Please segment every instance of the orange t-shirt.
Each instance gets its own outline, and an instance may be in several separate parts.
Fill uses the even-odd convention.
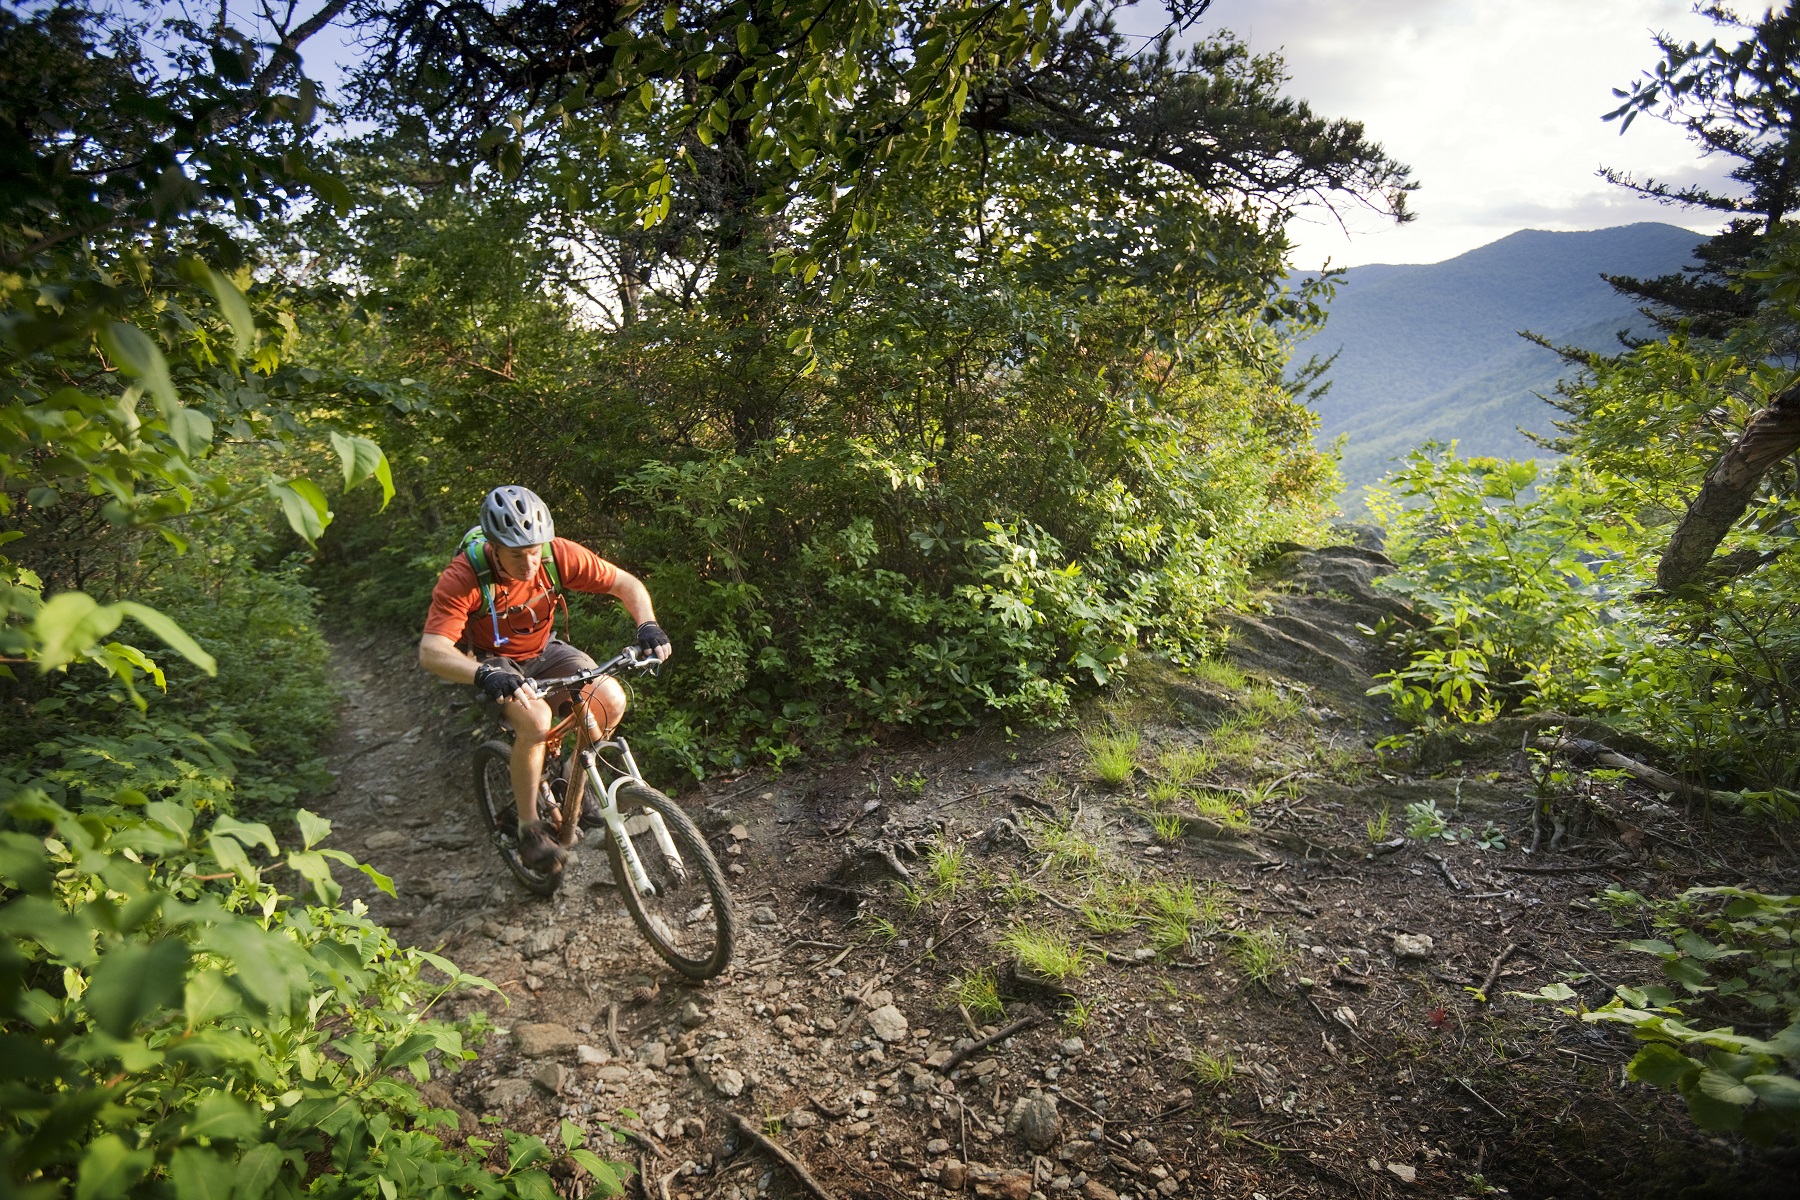
[[[435,585],[423,632],[441,635],[485,654],[495,654],[511,659],[531,659],[542,653],[552,634],[556,602],[547,572],[541,567],[532,581],[503,580],[496,570],[494,581],[494,607],[505,644],[495,644],[494,620],[483,600],[477,576],[466,556],[459,553],[441,574]],[[554,555],[564,589],[590,593],[606,593],[613,587],[619,569],[577,543],[558,537],[544,553]]]

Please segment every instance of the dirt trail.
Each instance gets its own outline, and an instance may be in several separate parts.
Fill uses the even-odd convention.
[[[551,901],[518,888],[475,825],[468,757],[477,737],[468,696],[411,668],[412,646],[383,637],[337,647],[338,665],[354,685],[331,756],[339,787],[320,804],[339,844],[396,878],[399,899],[356,890],[403,940],[443,950],[506,993],[462,996],[455,1012],[483,1009],[504,1029],[466,1070],[430,1084],[436,1102],[545,1133],[561,1118],[628,1131],[613,1155],[641,1165],[652,1196],[741,1199],[803,1195],[784,1167],[740,1145],[729,1112],[769,1129],[838,1197],[935,1197],[958,1189],[1011,1200],[1183,1196],[1462,1196],[1502,1187],[1517,1196],[1783,1194],[1791,1161],[1743,1158],[1728,1142],[1698,1136],[1669,1097],[1622,1082],[1630,1042],[1512,1000],[1487,1007],[1470,993],[1492,975],[1492,995],[1570,980],[1591,1003],[1646,970],[1616,953],[1617,932],[1585,899],[1606,885],[1664,892],[1704,881],[1792,888],[1792,865],[1743,854],[1731,879],[1702,868],[1682,816],[1639,789],[1591,790],[1567,854],[1524,856],[1533,799],[1521,758],[1495,742],[1432,774],[1383,773],[1369,747],[1387,729],[1361,693],[1374,666],[1354,624],[1392,606],[1367,588],[1380,555],[1346,548],[1289,554],[1274,567],[1267,609],[1238,621],[1236,647],[1250,679],[1146,669],[1112,705],[1111,719],[1143,733],[1137,775],[1115,790],[1099,786],[1075,734],[878,749],[846,763],[706,785],[681,797],[732,872],[743,937],[734,969],[706,986],[684,985],[642,943],[611,886],[604,855],[590,845]],[[1001,940],[1009,929],[1063,935],[1085,960],[1060,981],[1020,966]],[[1437,801],[1456,826],[1490,830],[1507,848],[1397,839],[1413,801]],[[1207,815],[1155,787],[1177,761],[1201,768],[1189,790],[1239,800],[1239,813]],[[1026,1017],[1038,1023],[943,1070],[957,1051]],[[1168,914],[1189,883],[1202,911]],[[986,979],[1005,1006],[984,1011]]]

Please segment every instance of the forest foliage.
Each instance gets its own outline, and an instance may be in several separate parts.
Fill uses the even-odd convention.
[[[687,666],[640,718],[643,744],[696,777],[739,762],[771,765],[893,727],[1054,720],[1146,646],[1188,657],[1214,644],[1207,620],[1267,546],[1324,513],[1333,478],[1284,373],[1288,332],[1316,316],[1316,292],[1285,290],[1283,221],[1301,202],[1360,203],[1403,217],[1408,175],[1351,124],[1285,98],[1280,64],[1226,35],[1175,48],[1205,1],[1173,7],[1168,34],[1140,52],[1096,9],[1055,2],[520,4],[324,3],[195,21],[149,6],[11,5],[0,21],[0,702],[6,706],[0,774],[0,1160],[8,1195],[550,1195],[552,1172],[617,1191],[619,1174],[572,1124],[556,1139],[470,1136],[420,1101],[416,1083],[457,1066],[486,1028],[433,1018],[449,990],[481,986],[446,960],[400,947],[341,894],[333,869],[369,870],[326,845],[329,824],[305,809],[336,703],[321,625],[346,614],[416,628],[428,586],[487,487],[524,482],[550,497],[562,528],[648,577]],[[308,40],[335,22],[363,39],[346,89],[328,97],[301,67]],[[573,633],[593,645],[625,633],[595,604]]]

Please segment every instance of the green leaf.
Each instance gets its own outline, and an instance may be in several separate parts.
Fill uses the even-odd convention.
[[[132,601],[120,601],[112,607],[135,620],[183,657],[210,676],[217,676],[216,659],[206,651],[172,619],[154,608]]]
[[[437,1046],[437,1039],[434,1035],[426,1033],[414,1033],[388,1051],[377,1064],[377,1071],[386,1071],[406,1065]]]
[[[215,819],[213,832],[230,836],[248,846],[254,845],[260,847],[272,856],[279,853],[279,847],[271,830],[265,823],[241,821],[227,814],[222,814]]]
[[[106,954],[91,973],[89,987],[83,999],[90,1014],[101,1029],[114,1037],[125,1038],[140,1019],[169,1005],[182,990],[189,956],[188,947],[178,939],[166,938],[147,945],[139,943],[126,944]]]
[[[1784,1075],[1756,1074],[1745,1077],[1743,1083],[1763,1102],[1773,1108],[1788,1112],[1800,1111],[1800,1080]]]
[[[285,1156],[276,1145],[263,1143],[252,1147],[242,1155],[236,1166],[233,1196],[235,1200],[262,1200],[272,1189],[285,1161]]]
[[[572,1150],[581,1146],[585,1142],[586,1136],[584,1129],[563,1118],[560,1124],[558,1132],[560,1142],[564,1148]]]
[[[238,1007],[237,994],[227,981],[223,973],[216,970],[208,970],[199,973],[187,980],[184,990],[184,1009],[189,1030],[230,1013]]]
[[[324,849],[319,852],[323,856],[343,863],[362,872],[383,892],[391,897],[397,895],[392,878],[384,874],[372,866],[358,861],[351,855],[338,849]]]
[[[62,592],[45,602],[33,622],[33,632],[39,643],[37,655],[40,670],[47,671],[71,662],[117,627],[124,615],[117,605],[102,606],[83,592]]]
[[[286,859],[286,865],[302,876],[311,884],[322,902],[333,903],[341,893],[341,887],[336,884],[326,860],[320,853],[313,851],[296,851],[289,854]]]
[[[280,503],[290,527],[309,544],[315,544],[332,518],[324,493],[308,479],[296,478],[287,481],[271,480],[268,485],[269,491]]]
[[[185,1146],[174,1151],[169,1164],[169,1175],[175,1186],[177,1200],[230,1200],[234,1175],[233,1164],[214,1151],[192,1146]]]
[[[149,1169],[155,1158],[151,1150],[130,1150],[116,1134],[104,1134],[89,1144],[79,1164],[74,1194],[76,1200],[110,1200],[125,1196],[128,1188]]]
[[[373,476],[378,481],[383,491],[382,510],[386,507],[395,494],[390,465],[379,445],[367,438],[345,435],[332,430],[330,435],[332,443],[340,458],[347,491]]]
[[[51,900],[36,896],[23,896],[0,909],[0,932],[36,941],[53,957],[78,966],[92,962],[95,957],[93,946],[94,931],[88,923],[64,910]]]
[[[0,881],[19,890],[40,895],[50,891],[51,876],[42,839],[15,832],[0,832]]]
[[[233,838],[214,832],[208,835],[208,850],[219,866],[252,883],[260,881],[260,873],[247,856],[242,845]]]
[[[302,808],[296,813],[295,820],[302,836],[305,848],[310,849],[330,835],[331,821]]]
[[[165,417],[170,434],[185,458],[192,460],[210,447],[214,434],[214,429],[211,419],[198,409],[177,405]]]
[[[1702,1070],[1696,1084],[1701,1092],[1717,1101],[1742,1107],[1753,1103],[1756,1098],[1755,1092],[1738,1079],[1719,1070],[1708,1068]]]
[[[189,1138],[205,1137],[214,1140],[252,1140],[260,1136],[264,1122],[249,1105],[226,1093],[217,1092],[207,1096],[184,1126],[183,1136]]]
[[[102,328],[99,335],[102,346],[125,374],[139,381],[153,396],[160,412],[165,418],[181,407],[173,386],[167,362],[161,350],[151,338],[137,327],[123,322],[113,321]]]
[[[1699,1065],[1666,1043],[1654,1042],[1644,1046],[1631,1061],[1627,1069],[1630,1079],[1660,1087],[1671,1087],[1690,1074],[1699,1070]]]
[[[254,346],[255,324],[250,307],[244,294],[226,277],[217,270],[191,259],[184,273],[212,296],[232,329],[235,353],[241,358],[248,356]]]
[[[569,1157],[595,1180],[597,1188],[604,1197],[623,1193],[624,1186],[615,1165],[603,1160],[591,1151],[579,1148],[571,1148],[568,1152]]]

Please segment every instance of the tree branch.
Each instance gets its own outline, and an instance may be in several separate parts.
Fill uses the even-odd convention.
[[[1700,580],[1718,546],[1751,502],[1765,473],[1778,461],[1800,448],[1800,383],[1787,388],[1749,422],[1739,440],[1718,459],[1674,533],[1657,569],[1657,584],[1666,593]]]

